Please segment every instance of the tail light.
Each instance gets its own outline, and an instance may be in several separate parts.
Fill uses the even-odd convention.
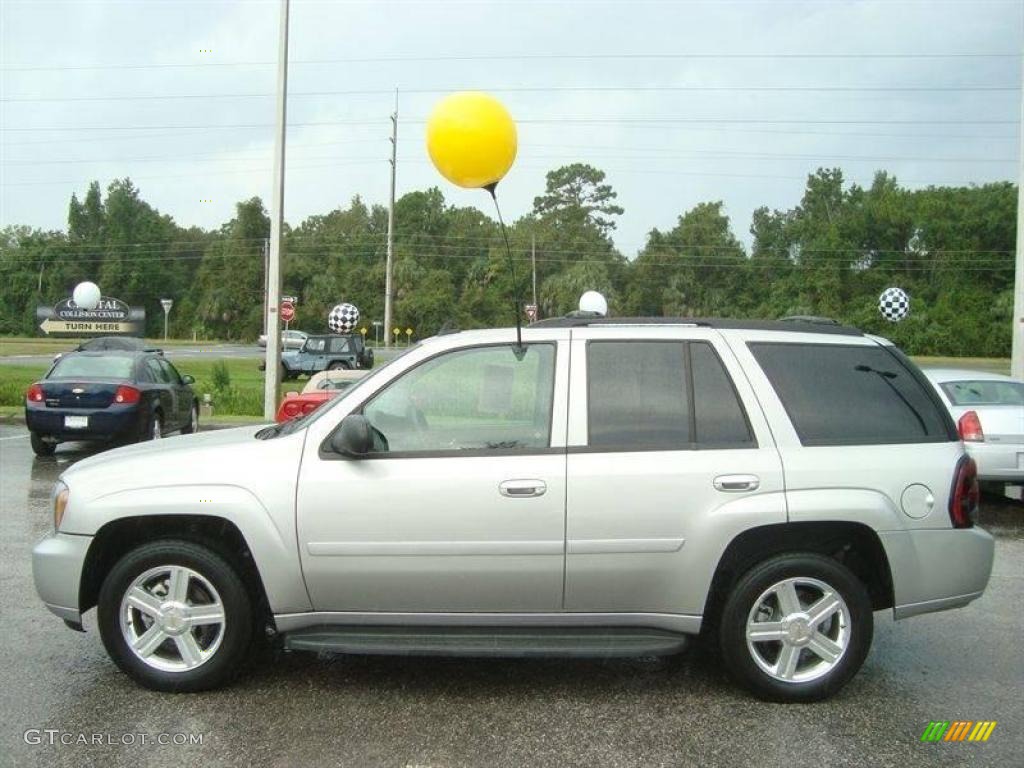
[[[963,414],[958,421],[958,429],[961,439],[966,442],[984,442],[985,438],[980,419],[975,411],[971,410]]]
[[[37,382],[32,384],[28,389],[26,393],[26,399],[30,402],[43,402],[45,398],[41,384]]]
[[[140,391],[134,387],[124,386],[119,386],[115,393],[114,402],[120,404],[131,404],[138,403],[140,399]]]
[[[297,403],[291,402],[286,401],[283,407],[283,411],[286,417],[290,419],[296,416],[299,412],[299,407]]]
[[[958,462],[949,501],[949,515],[954,528],[968,528],[973,527],[980,499],[980,492],[977,477],[977,469],[975,461],[971,457],[964,456]]]
[[[307,414],[312,412],[316,410],[320,403],[308,402],[303,405],[303,414]]]

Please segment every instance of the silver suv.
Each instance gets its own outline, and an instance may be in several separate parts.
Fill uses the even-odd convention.
[[[733,677],[761,698],[812,701],[836,693],[862,665],[871,643],[874,611],[889,609],[897,619],[965,605],[983,594],[993,561],[993,539],[974,525],[978,494],[974,467],[936,393],[913,364],[887,341],[844,327],[814,323],[568,318],[530,325],[518,347],[512,330],[469,331],[427,339],[308,417],[272,427],[235,429],[153,442],[88,458],[66,471],[54,489],[55,530],[34,548],[36,589],[51,611],[79,630],[83,612],[97,605],[99,633],[113,661],[142,685],[164,691],[196,691],[226,682],[258,635],[276,634],[286,648],[347,653],[612,656],[674,653],[700,632],[713,639]]]

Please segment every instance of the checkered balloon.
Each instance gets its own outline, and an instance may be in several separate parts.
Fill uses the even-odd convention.
[[[342,303],[333,307],[328,316],[328,326],[333,333],[344,334],[351,333],[355,328],[360,316],[358,308],[349,303]]]
[[[906,292],[900,288],[896,287],[891,287],[883,291],[879,298],[878,305],[880,313],[890,322],[898,322],[905,318],[909,313],[910,309],[910,298]]]

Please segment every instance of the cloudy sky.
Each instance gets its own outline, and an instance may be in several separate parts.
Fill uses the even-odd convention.
[[[520,158],[500,189],[507,219],[527,213],[548,169],[574,160],[604,168],[625,210],[614,239],[632,257],[652,227],[670,228],[681,212],[704,200],[723,200],[737,235],[747,241],[751,212],[761,204],[787,209],[799,201],[805,175],[820,166],[840,166],[851,181],[868,182],[876,169],[886,168],[909,186],[976,183],[1017,178],[1023,6],[1019,0],[733,1],[517,0],[504,2],[291,0],[286,216],[290,224],[346,204],[355,193],[380,204],[387,201],[389,116],[398,90],[399,132],[398,193],[438,184],[452,203],[488,209],[485,193],[451,188],[430,166],[424,147],[424,119],[446,91],[488,89],[504,101],[520,125]],[[185,226],[217,227],[232,217],[235,202],[258,194],[269,204],[279,0],[198,1],[3,0],[0,4],[0,223],[63,229],[69,196],[89,183],[130,175],[146,200]]]

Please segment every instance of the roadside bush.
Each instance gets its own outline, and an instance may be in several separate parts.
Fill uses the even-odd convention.
[[[5,381],[0,383],[0,406],[22,406],[25,402],[25,394],[27,385],[23,385],[19,382]]]
[[[230,389],[231,385],[231,376],[225,361],[219,360],[212,366],[211,376],[213,389],[218,393],[223,393]]]

